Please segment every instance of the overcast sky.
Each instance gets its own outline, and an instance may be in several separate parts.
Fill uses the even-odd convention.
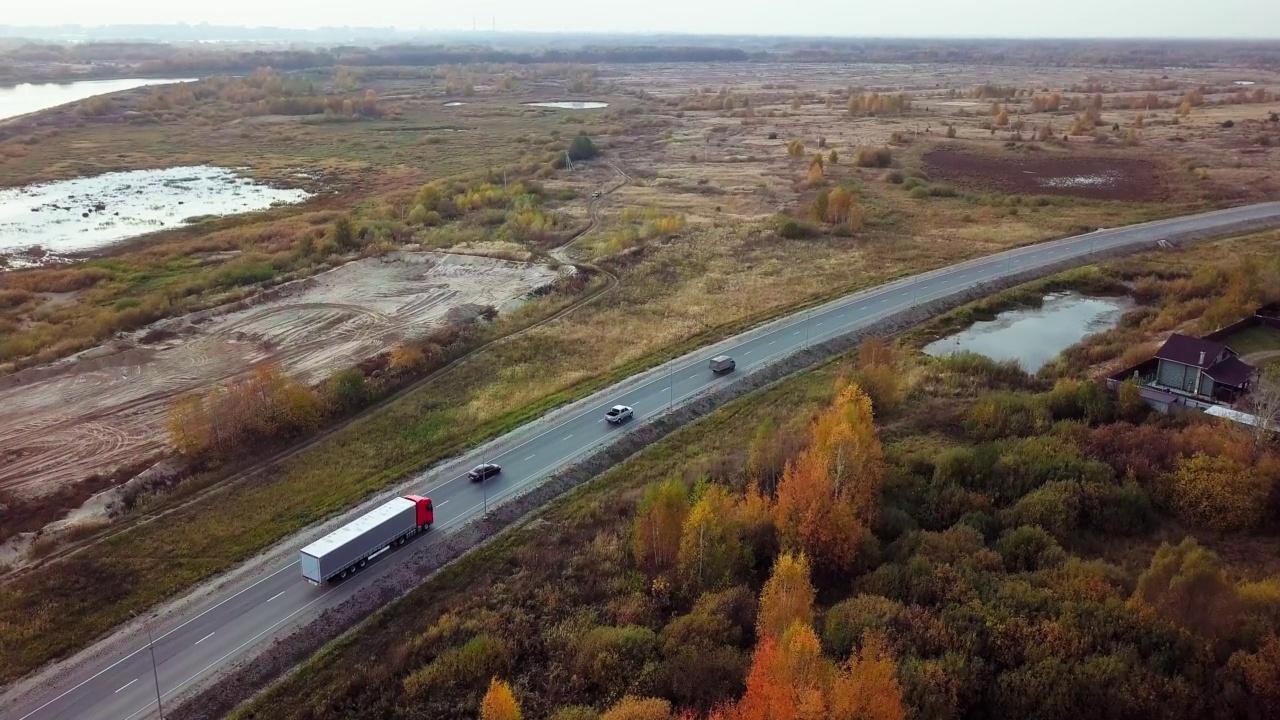
[[[176,2],[172,0],[45,0],[0,0],[4,7],[2,22],[21,25],[205,22],[212,24],[313,28],[323,26],[395,26],[402,29],[453,30],[489,27],[495,18],[499,30],[607,32],[671,32],[780,35],[1026,37],[1231,37],[1280,38],[1280,0],[1070,0],[1058,3],[1011,0],[793,0],[782,2],[755,0],[646,0],[639,2],[568,0],[389,0],[217,0],[213,2]]]

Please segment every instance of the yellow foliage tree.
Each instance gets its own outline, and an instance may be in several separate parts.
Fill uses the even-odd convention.
[[[683,525],[677,561],[680,576],[692,596],[723,586],[732,580],[741,554],[741,545],[738,532],[732,521],[735,513],[735,501],[722,486],[713,485],[708,487],[689,512]]]
[[[809,561],[803,552],[795,554],[784,552],[776,559],[770,576],[761,592],[759,609],[757,617],[757,631],[760,636],[779,638],[794,624],[798,623],[807,627],[813,623],[815,592],[811,582]]]
[[[655,698],[639,698],[632,696],[625,696],[602,715],[599,720],[672,720],[672,712],[670,703],[666,700]]]
[[[480,720],[521,720],[520,708],[508,683],[495,677],[491,681],[490,685],[482,701],[480,709]]]
[[[650,486],[637,512],[632,535],[632,548],[637,564],[651,574],[665,573],[674,568],[680,549],[682,529],[689,511],[688,493],[683,483],[675,478]]]
[[[1273,481],[1263,464],[1244,462],[1228,456],[1198,453],[1191,457],[1180,460],[1171,478],[1174,508],[1185,521],[1196,526],[1219,531],[1236,531],[1252,529],[1260,522],[1265,512]]]

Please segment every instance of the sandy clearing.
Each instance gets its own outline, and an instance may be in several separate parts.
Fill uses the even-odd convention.
[[[63,483],[110,470],[165,450],[164,416],[173,398],[246,373],[256,361],[276,360],[285,371],[312,382],[345,365],[349,365],[439,325],[451,310],[483,306],[502,307],[555,279],[557,272],[546,266],[481,257],[415,251],[362,260],[273,290],[268,298],[241,310],[219,311],[163,321],[80,360],[36,368],[0,378],[0,487],[28,495],[44,495]],[[137,339],[158,329],[166,331],[170,339],[145,345]]]

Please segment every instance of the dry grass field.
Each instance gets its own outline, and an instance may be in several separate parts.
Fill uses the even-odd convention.
[[[122,245],[74,267],[13,271],[0,275],[0,321],[7,332],[40,331],[11,362],[36,365],[157,321],[251,296],[261,287],[411,245],[523,261],[543,259],[576,228],[593,228],[555,256],[597,266],[617,281],[596,301],[470,355],[447,374],[253,478],[255,491],[229,497],[225,515],[190,518],[184,555],[205,558],[199,567],[110,562],[108,583],[121,589],[114,602],[72,608],[63,591],[100,558],[132,557],[131,546],[173,542],[157,524],[132,528],[133,514],[116,519],[122,531],[101,547],[90,544],[75,563],[49,562],[0,589],[0,624],[22,638],[23,651],[0,657],[0,677],[11,678],[82,645],[137,610],[239,562],[304,524],[349,505],[400,476],[660,359],[810,302],[999,250],[1090,230],[1275,197],[1280,122],[1271,122],[1280,75],[1262,72],[1129,70],[994,68],[946,65],[651,65],[580,68],[471,68],[409,73],[363,71],[349,97],[374,98],[368,118],[323,111],[289,116],[270,106],[276,97],[242,101],[228,90],[188,101],[156,89],[135,91],[110,110],[0,127],[0,169],[12,184],[101,172],[196,162],[237,166],[259,179],[294,182],[322,194],[303,206],[201,225]],[[424,222],[421,185],[441,182],[459,197],[495,196],[440,223]],[[273,268],[266,281],[219,285],[236,251],[256,254]],[[364,244],[348,251],[297,252],[330,240],[338,217],[351,217]],[[524,327],[570,300],[525,309],[485,330],[487,340]],[[604,157],[557,169],[565,147],[580,132],[590,136]],[[518,180],[540,183],[536,209],[489,189]],[[525,102],[562,99],[607,101],[605,110],[528,108]],[[234,462],[193,478],[190,488],[205,488],[236,468]],[[53,281],[92,272],[85,286],[53,287]],[[190,496],[190,490],[147,502],[151,511]],[[40,620],[70,612],[84,619],[73,626]],[[1062,109],[1039,110],[1055,92]],[[608,191],[589,211],[593,192]]]

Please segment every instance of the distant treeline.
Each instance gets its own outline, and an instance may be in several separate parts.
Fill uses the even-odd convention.
[[[1280,66],[1280,41],[1161,40],[998,40],[798,38],[670,38],[645,37],[636,44],[598,42],[567,49],[555,49],[508,40],[485,44],[415,42],[376,46],[343,45],[305,48],[226,46],[132,42],[61,43],[0,40],[0,82],[39,77],[91,77],[244,74],[264,66],[286,71],[337,67],[441,66],[478,63],[523,65],[543,63],[598,64],[713,62],[804,62],[914,64],[972,64],[1002,66],[1086,66],[1153,68],[1228,66],[1261,68]]]

